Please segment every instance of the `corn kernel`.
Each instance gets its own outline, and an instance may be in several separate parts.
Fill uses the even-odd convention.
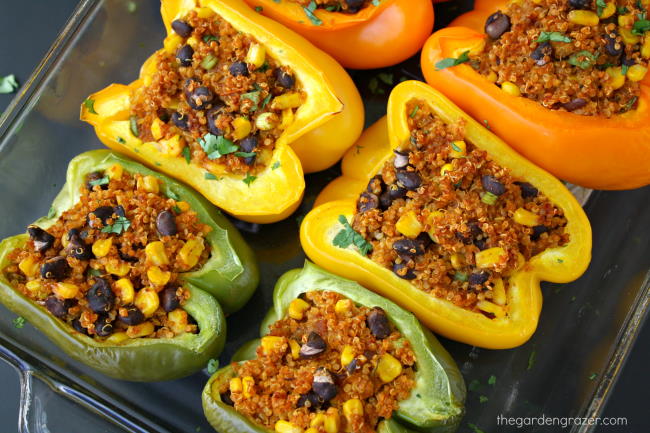
[[[264,64],[266,57],[266,52],[265,48],[261,44],[254,43],[250,45],[246,58],[246,62],[255,66],[255,68],[260,68]]]
[[[476,305],[478,309],[485,312],[490,313],[495,315],[495,317],[500,318],[505,316],[505,308],[492,302],[483,300],[484,301],[479,301]]]
[[[207,7],[202,7],[197,10],[197,16],[200,18],[209,18],[213,16],[214,12],[211,8]]]
[[[124,332],[115,332],[105,339],[104,342],[108,344],[119,344],[129,339],[128,333]]]
[[[174,33],[164,39],[164,50],[169,54],[175,54],[183,39],[180,35]]]
[[[284,130],[286,129],[293,123],[294,119],[294,114],[292,109],[288,108],[289,109],[284,109],[282,112],[282,116],[280,126],[279,124],[279,129]]]
[[[59,298],[68,299],[72,299],[77,295],[79,291],[79,287],[73,284],[69,283],[64,283],[60,282],[53,286],[53,291]]]
[[[62,235],[61,240],[62,246],[65,248],[67,248],[69,244],[68,234],[66,233]]]
[[[130,270],[130,265],[127,263],[116,259],[112,259],[106,263],[105,268],[107,273],[121,277],[127,275]]]
[[[130,279],[126,278],[120,278],[115,284],[115,289],[116,293],[120,298],[123,305],[129,304],[133,302],[135,294],[134,288],[133,284]]]
[[[39,272],[39,263],[32,256],[28,256],[19,262],[18,268],[28,277],[35,277]]]
[[[383,383],[388,383],[394,380],[401,374],[402,370],[402,366],[400,362],[394,357],[387,353],[381,356],[377,365],[377,373],[379,377]]]
[[[254,379],[250,376],[246,376],[242,378],[243,397],[244,396],[246,398],[251,398],[254,394],[254,387],[255,383]]]
[[[151,133],[154,139],[154,140],[158,140],[162,138],[163,136],[162,127],[163,123],[160,119],[156,117],[152,122],[151,125]]]
[[[204,250],[204,244],[203,239],[199,238],[189,239],[181,249],[178,254],[180,259],[183,263],[185,265],[185,269],[190,269],[194,267],[198,262],[200,257]]]
[[[288,421],[282,420],[280,420],[276,422],[275,427],[275,431],[278,433],[303,433],[303,430],[299,427],[295,425]]]
[[[440,174],[441,176],[445,176],[448,173],[454,170],[454,168],[452,164],[450,163],[446,163],[441,167]]]
[[[94,242],[92,246],[92,251],[96,258],[100,258],[106,256],[110,251],[112,244],[112,238],[110,237],[105,239],[99,239]]]
[[[142,337],[148,336],[154,332],[154,324],[148,321],[137,325],[129,326],[126,331],[127,336],[132,339]]]
[[[319,413],[314,416],[310,423],[310,427],[318,427],[324,425],[326,418],[326,417],[325,413]]]
[[[476,266],[480,268],[488,268],[493,266],[497,264],[501,261],[507,259],[507,254],[503,248],[499,247],[494,247],[487,249],[483,250],[475,254]]]
[[[527,226],[531,227],[539,225],[540,219],[538,215],[523,208],[518,208],[513,215],[513,219],[516,223]]]
[[[270,112],[266,112],[258,116],[255,122],[256,127],[260,130],[270,130],[274,128],[277,123],[277,120],[275,114]]]
[[[311,305],[302,299],[298,298],[291,301],[288,308],[288,316],[296,320],[302,320],[304,316],[304,312],[308,310]]]
[[[650,34],[646,34],[643,39],[643,43],[640,51],[643,58],[650,58]]]
[[[42,287],[42,283],[38,280],[31,280],[26,283],[25,286],[30,292],[38,292]]]
[[[609,80],[608,81],[611,87],[615,90],[620,88],[625,84],[626,76],[622,72],[622,67],[609,67],[605,70],[609,76]]]
[[[619,30],[626,29],[630,29],[634,26],[635,19],[634,15],[630,13],[631,14],[619,15],[618,18],[618,25],[623,29],[619,29]]]
[[[435,210],[430,212],[427,216],[427,223],[431,229],[427,232],[429,236],[434,242],[438,243],[437,237],[435,233],[435,228],[437,225],[436,220],[444,216],[443,211]]]
[[[120,180],[122,177],[124,171],[122,165],[118,164],[113,165],[107,169],[107,175],[108,175],[110,179],[116,180]]]
[[[627,45],[634,45],[640,42],[640,36],[636,35],[629,29],[624,28],[620,28],[619,33],[623,42]]]
[[[238,393],[242,392],[243,388],[242,382],[241,378],[237,377],[235,377],[230,379],[229,384],[229,388],[232,394],[233,393]]]
[[[190,210],[190,204],[184,201],[178,201],[177,203],[176,201],[176,206],[182,211],[180,212],[185,212]]]
[[[232,121],[233,135],[234,140],[240,140],[248,136],[252,130],[251,121],[242,116],[236,118]]]
[[[300,355],[300,348],[301,348],[300,344],[296,341],[292,339],[290,341],[289,339],[289,344],[291,355],[294,360],[299,359]]]
[[[281,350],[286,340],[284,337],[276,336],[263,336],[261,340],[260,344],[265,354],[270,354]]]
[[[178,308],[170,312],[169,312],[167,316],[170,323],[170,328],[176,335],[185,333],[188,322],[188,316],[187,312],[182,309]]]
[[[450,260],[453,268],[457,270],[461,269],[464,265],[462,256],[458,253],[454,253],[450,255]]]
[[[450,157],[455,158],[460,158],[466,156],[466,145],[465,141],[462,140],[452,141],[451,146]]]
[[[346,366],[352,362],[354,360],[355,356],[354,349],[353,347],[349,345],[345,345],[342,351],[341,352],[341,364],[342,366]]]
[[[505,285],[502,278],[496,278],[493,282],[492,290],[493,294],[492,300],[495,304],[500,305],[505,305],[507,301],[507,298],[505,289]]]
[[[298,92],[290,92],[281,95],[274,98],[271,104],[271,109],[281,110],[299,107],[302,103],[302,95]]]
[[[421,233],[423,229],[422,225],[419,221],[414,211],[408,211],[399,218],[395,226],[398,231],[402,234],[408,237],[413,238],[417,237]]]
[[[330,408],[325,418],[323,427],[326,433],[338,433],[340,428],[340,417],[337,408]]]
[[[349,423],[353,421],[354,416],[359,416],[363,415],[363,405],[360,399],[354,398],[355,399],[350,399],[344,402],[342,410],[345,417]]]
[[[148,260],[152,263],[157,266],[165,265],[170,264],[165,251],[164,244],[160,241],[156,241],[148,244],[145,248],[145,254]]]
[[[304,431],[306,432],[303,433],[318,433],[318,429],[311,427]]]
[[[171,272],[167,271],[163,271],[157,266],[151,266],[147,271],[147,276],[150,282],[156,286],[162,286],[166,285],[169,281],[171,277]]]
[[[497,76],[496,72],[492,71],[490,71],[490,72],[486,77],[487,80],[492,83],[496,83],[498,77]]]
[[[137,183],[137,188],[152,193],[159,193],[159,183],[157,178],[153,176],[145,176],[143,177],[139,177]]]
[[[185,145],[184,141],[178,133],[172,137],[168,139],[161,140],[157,142],[156,147],[159,151],[165,155],[175,157],[179,156],[182,152]]]
[[[610,1],[611,2],[607,2],[600,15],[601,20],[602,19],[606,19],[612,16],[616,11],[616,2]]]
[[[629,80],[634,82],[641,81],[646,75],[649,69],[639,64],[636,64],[629,67],[626,75]]]
[[[195,36],[191,36],[186,40],[186,44],[189,45],[196,51],[198,44],[199,46],[200,41]],[[171,108],[173,107],[168,107]]]
[[[340,299],[335,305],[335,312],[340,315],[346,314],[347,312],[351,311],[352,307],[352,301],[349,299]]]
[[[518,86],[510,81],[506,81],[501,84],[501,89],[506,93],[512,96],[516,97],[521,96],[521,92]]]
[[[150,288],[143,288],[135,295],[134,304],[141,311],[145,317],[151,317],[158,308],[160,304],[158,293],[154,289]]]
[[[584,10],[571,10],[567,16],[568,21],[575,24],[586,26],[594,26],[598,25],[599,21],[599,17],[595,12]]]

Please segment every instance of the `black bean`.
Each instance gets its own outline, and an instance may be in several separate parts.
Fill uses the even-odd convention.
[[[326,402],[334,398],[338,392],[338,388],[334,382],[334,379],[331,373],[325,367],[318,367],[314,373],[312,385],[312,390],[317,394],[321,401]]]
[[[83,239],[81,234],[78,229],[70,229],[67,235],[69,241],[66,250],[68,254],[80,260],[89,260],[94,258],[94,255],[92,251],[92,246],[86,243]]]
[[[562,107],[568,111],[573,111],[583,107],[587,104],[586,100],[582,98],[575,98],[570,101],[566,103],[562,104]]]
[[[393,163],[395,168],[400,169],[406,167],[409,163],[409,153],[407,152],[403,152],[395,150],[395,152],[394,150],[395,155]]]
[[[569,4],[573,9],[590,10],[591,6],[592,0],[569,0]]]
[[[475,239],[473,243],[481,251],[486,249],[487,247],[487,239]]]
[[[113,208],[114,214],[118,216],[119,217],[126,217],[126,215],[124,207],[122,205],[118,205]]]
[[[238,143],[241,151],[244,152],[251,152],[257,147],[258,143],[258,138],[254,135],[249,135],[243,139]]]
[[[51,234],[39,227],[35,225],[30,225],[27,229],[30,238],[33,242],[34,248],[37,252],[42,252],[47,250],[52,247],[55,239]]]
[[[222,393],[220,394],[220,398],[223,403],[230,406],[234,406],[234,403],[231,397],[231,392],[229,389]]]
[[[607,53],[611,56],[617,57],[622,54],[624,49],[624,45],[622,41],[618,41],[617,39],[619,35],[615,30],[610,33],[605,34],[606,45],[605,48]]]
[[[554,54],[553,46],[548,42],[543,42],[538,45],[536,49],[532,52],[530,56],[535,62],[538,66],[543,66],[550,61],[546,59],[547,55],[552,61]]]
[[[292,75],[285,71],[280,68],[275,70],[275,76],[277,84],[281,87],[286,89],[290,89],[294,87],[295,81]]]
[[[101,228],[99,221],[103,225],[107,224],[108,219],[112,218],[115,209],[111,206],[101,206],[90,212],[88,219],[88,223],[91,227],[96,228]],[[90,217],[91,214],[97,218],[91,219]]]
[[[379,198],[374,194],[366,191],[361,194],[358,201],[357,206],[358,211],[362,213],[378,208],[379,204]]]
[[[483,188],[487,191],[497,196],[499,196],[506,192],[505,186],[495,178],[489,175],[484,175],[481,179]]]
[[[113,326],[109,319],[107,315],[100,315],[94,324],[95,326],[95,332],[98,336],[103,337],[107,337],[113,333]]]
[[[115,301],[115,296],[108,281],[103,278],[96,277],[95,282],[87,292],[86,297],[88,301],[88,306],[96,313],[108,312],[113,308]]]
[[[93,185],[89,182],[96,181],[103,178],[105,173],[101,172],[92,172],[86,176],[86,187],[87,189],[92,191],[93,189]],[[101,190],[105,190],[108,188],[108,184],[102,184],[104,185],[99,185]]]
[[[379,203],[381,210],[385,210],[390,207],[391,203],[392,205],[392,200],[390,196],[390,192],[386,191],[379,196]]]
[[[179,62],[180,66],[191,66],[194,50],[190,45],[183,45],[177,52],[176,57]]]
[[[387,338],[391,334],[391,330],[387,315],[384,310],[378,307],[374,307],[368,315],[366,322],[368,327],[375,338],[382,339]]]
[[[360,368],[359,364],[357,359],[355,357],[349,364],[345,366],[345,368],[348,374],[353,374],[356,370]]]
[[[481,270],[481,271],[471,273],[468,280],[471,287],[472,286],[478,286],[484,284],[489,278],[490,274],[486,271]]]
[[[411,280],[416,278],[416,276],[412,269],[408,268],[408,266],[404,263],[394,263],[392,269],[393,272],[402,279]]]
[[[318,356],[326,350],[326,343],[318,333],[312,331],[308,336],[307,342],[301,346],[299,354],[303,358],[312,358]]]
[[[168,210],[166,210],[159,213],[156,220],[156,225],[157,229],[161,236],[172,236],[177,234],[178,232],[174,213]]]
[[[629,67],[634,65],[636,62],[634,58],[630,57],[628,57],[624,52],[621,59],[622,65],[627,66]]]
[[[68,264],[66,258],[61,256],[58,256],[48,260],[41,266],[40,272],[42,278],[47,279],[52,279],[56,281],[61,281],[68,275],[72,268]]]
[[[402,187],[397,184],[391,184],[388,188],[389,199],[394,200],[405,197],[407,192],[406,188]]]
[[[130,255],[126,253],[120,248],[118,251],[118,254],[121,259],[125,261],[133,263],[138,262],[139,259],[137,257],[133,256]]]
[[[541,234],[549,232],[549,227],[542,225],[537,225],[532,228],[533,233],[530,235],[531,240],[535,241],[539,239],[541,235]]]
[[[410,239],[401,239],[393,242],[393,249],[401,256],[413,257],[424,253],[422,245],[419,241]]]
[[[527,182],[514,182],[520,187],[522,199],[523,198],[533,198],[537,196],[539,192],[537,188],[536,188],[531,184]]]
[[[470,234],[466,234],[462,232],[456,230],[455,235],[456,239],[457,239],[464,244],[467,245],[471,244],[473,240],[472,236]]]
[[[297,408],[306,407],[311,411],[315,410],[321,407],[322,403],[318,395],[313,391],[309,391],[308,393],[301,395],[297,402]]]
[[[419,175],[415,172],[402,170],[396,171],[396,175],[398,182],[408,190],[416,190],[421,184],[421,179]]]
[[[422,232],[414,239],[418,242],[419,242],[423,250],[427,248],[433,242],[431,238],[428,233],[424,232]]]
[[[49,296],[45,301],[45,307],[50,313],[56,317],[60,318],[66,315],[69,308],[73,306],[75,303],[72,299],[68,299],[64,300],[59,299],[55,296]]]
[[[208,129],[210,133],[216,136],[223,136],[225,132],[216,125],[217,121],[223,107],[218,107],[210,110],[206,113],[206,116],[208,125]]]
[[[204,86],[200,86],[191,92],[186,91],[185,93],[186,99],[191,108],[198,110],[206,110],[212,107],[212,103],[214,99],[214,96],[212,92],[209,88]]]
[[[234,76],[238,76],[242,75],[245,76],[249,76],[249,72],[247,64],[244,62],[234,62],[229,68],[229,72]]]
[[[169,109],[162,107],[157,109],[157,116],[163,123],[167,123],[171,118],[171,116],[173,112]]]
[[[506,15],[499,11],[497,11],[488,17],[486,21],[484,29],[486,34],[493,39],[498,39],[501,35],[510,30],[511,25],[510,18]]]
[[[385,186],[383,179],[381,175],[377,175],[373,177],[372,177],[368,183],[366,189],[366,191],[377,195],[381,194],[384,190]]]
[[[346,5],[347,3],[348,9],[348,10],[352,9],[354,10],[358,10],[363,6],[364,0],[345,0]]]
[[[161,296],[161,305],[166,312],[170,312],[174,310],[180,306],[180,300],[176,294],[177,288],[173,287],[167,287],[162,291]]]
[[[72,321],[72,326],[76,331],[81,333],[85,335],[89,335],[88,333],[88,329],[82,326],[79,319],[76,319]]]
[[[470,229],[470,233],[473,238],[475,238],[483,234],[483,232],[480,227],[478,223],[474,221],[468,223],[468,228]]]
[[[180,36],[184,38],[185,38],[189,37],[192,33],[193,29],[193,27],[191,26],[186,22],[179,19],[172,21],[171,26],[174,31]]]
[[[144,315],[136,306],[132,305],[128,305],[119,309],[126,311],[126,317],[121,314],[117,314],[120,321],[129,326],[134,326],[142,323],[145,319]]]
[[[189,129],[188,120],[189,120],[187,115],[178,112],[174,112],[171,116],[171,119],[175,126],[176,126],[181,129],[186,131]]]

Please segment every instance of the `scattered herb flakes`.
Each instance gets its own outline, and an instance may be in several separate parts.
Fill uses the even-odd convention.
[[[437,62],[435,65],[436,70],[440,70],[456,66],[469,61],[469,50],[462,53],[458,58],[445,58]]]
[[[101,232],[105,233],[109,233],[120,234],[126,231],[131,226],[131,222],[127,218],[122,216],[118,216],[115,220],[113,224],[109,224],[102,228]]]
[[[128,1],[126,7],[128,12],[130,13],[134,13],[137,9],[137,5],[135,1]]]
[[[22,329],[24,326],[26,322],[26,320],[24,317],[20,316],[19,316],[12,320],[12,322],[14,327],[18,329]]]
[[[469,390],[474,392],[478,391],[481,385],[479,380],[473,379],[468,386],[468,388]]]
[[[127,141],[123,138],[119,136],[117,137],[116,138],[117,142],[121,144],[125,144],[126,142]]]
[[[53,218],[56,214],[57,213],[55,208],[53,207],[51,207],[48,212],[47,217],[48,218]]]
[[[257,155],[256,152],[234,152],[235,156],[241,157],[244,158],[253,157]]]
[[[136,137],[139,137],[139,132],[137,122],[137,117],[133,115],[132,114],[129,118],[130,129],[132,134]]]
[[[209,173],[205,173],[204,178],[207,180],[218,180],[222,179],[218,177],[213,174],[208,172]]]
[[[182,213],[182,212],[181,208],[177,205],[174,205],[172,208],[173,212],[178,215]]]
[[[466,282],[468,279],[468,274],[463,272],[457,271],[454,275],[454,280],[462,282]]]
[[[462,152],[462,150],[455,142],[451,142],[451,146],[454,151],[458,152]]]
[[[385,94],[385,90],[379,86],[379,80],[377,77],[373,77],[369,80],[368,84],[368,88],[373,95],[381,95]]]
[[[253,107],[251,107],[251,111],[255,111],[259,108],[258,107],[260,96],[260,90],[256,90],[251,92],[245,93],[241,95],[240,100],[241,100],[247,99],[253,102]]]
[[[367,255],[372,249],[372,245],[366,241],[364,237],[353,229],[347,220],[345,216],[339,214],[338,221],[345,227],[339,231],[332,241],[333,245],[344,249],[352,245],[356,246],[363,256]]]
[[[88,273],[88,275],[95,277],[101,276],[102,274],[100,270],[99,269],[89,268]]]
[[[603,11],[607,5],[605,1],[606,0],[596,0],[597,12],[597,14],[600,18],[602,15]]]
[[[257,176],[251,175],[249,172],[243,180],[242,180],[246,185],[250,187],[250,186],[257,178]]]
[[[306,15],[309,19],[313,25],[320,26],[323,24],[322,20],[317,17],[314,13],[317,7],[316,1],[312,0],[311,0],[308,6],[304,7],[303,8],[304,11]]]
[[[209,43],[212,41],[219,41],[219,37],[213,35],[207,34],[202,37],[204,42]]]
[[[598,374],[594,372],[595,373],[593,373],[589,376],[589,380],[593,381],[594,380],[598,377]]]
[[[91,187],[105,185],[109,183],[109,178],[108,176],[104,176],[104,177],[90,181],[89,180],[89,184]]]
[[[414,118],[419,110],[420,109],[419,105],[416,105],[411,112],[409,116],[410,118]]]
[[[487,119],[484,119],[483,122],[484,123],[486,128],[489,130],[491,129],[491,128]]]
[[[482,430],[476,425],[472,423],[467,423],[468,427],[475,433],[486,433]]]
[[[238,147],[231,141],[222,136],[216,136],[208,132],[204,137],[199,139],[198,142],[201,147],[205,152],[209,160],[217,159],[224,155],[237,151]]]
[[[479,402],[482,404],[488,401],[489,400],[487,396],[482,395],[480,396],[479,397]]]
[[[92,99],[85,99],[83,103],[88,112],[92,114],[99,114],[95,111],[94,107],[94,103],[96,102]]]
[[[159,167],[159,166],[163,166],[162,165],[160,162],[156,161],[155,160],[154,164]]]
[[[393,73],[383,72],[377,75],[377,76],[379,80],[387,85],[392,86],[394,83],[394,77]]]
[[[620,15],[624,15],[628,13],[630,11],[626,8],[628,7],[617,7],[617,13]]]
[[[191,160],[191,152],[189,147],[184,147],[182,151],[182,153],[185,159],[187,164],[190,164]]]
[[[625,106],[623,110],[624,111],[629,111],[633,107],[636,102],[638,98],[635,95]]]
[[[11,74],[4,77],[0,77],[0,94],[9,94],[14,92],[19,86],[14,74]]]
[[[208,374],[212,375],[213,374],[217,371],[219,367],[219,363],[218,359],[210,359],[207,365],[207,370]]]
[[[341,11],[341,5],[339,4],[335,4],[337,5],[330,5],[324,8],[329,12],[337,12]]]
[[[533,350],[530,354],[528,360],[527,370],[532,370],[536,362],[536,350]]]
[[[564,263],[564,260],[560,258],[558,258],[557,261],[557,263]]]
[[[168,198],[170,198],[176,201],[180,201],[180,196],[179,198],[178,194],[170,189],[168,189],[166,194]]]
[[[646,32],[650,30],[650,20],[648,20],[644,18],[645,19],[640,19],[635,22],[633,26],[632,31],[633,34],[641,36]]]
[[[536,42],[540,43],[552,41],[553,42],[567,42],[565,43],[571,42],[572,39],[560,32],[552,32],[542,31],[539,36]]]
[[[494,386],[496,383],[496,377],[495,375],[491,375],[489,378],[487,383],[492,386]]]
[[[280,161],[275,161],[272,166],[272,170],[274,170],[278,169],[281,165]]]
[[[261,6],[256,6],[254,10],[259,13],[263,12],[263,7]]]
[[[568,60],[568,63],[574,66],[580,67],[582,69],[586,69],[592,66],[596,61],[599,55],[598,53],[594,54],[586,50],[582,50],[578,52],[571,55]]]
[[[270,94],[266,96],[262,102],[261,107],[263,110],[266,107],[271,100],[272,98],[272,94]]]

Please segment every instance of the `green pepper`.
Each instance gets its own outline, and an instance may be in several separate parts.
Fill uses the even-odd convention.
[[[338,292],[358,304],[368,307],[381,307],[398,330],[410,343],[415,353],[417,361],[416,384],[409,398],[401,401],[398,409],[390,420],[382,421],[378,427],[379,433],[405,433],[415,431],[436,432],[452,432],[456,430],[464,413],[465,387],[463,379],[452,358],[429,331],[423,328],[413,315],[390,301],[363,288],[355,282],[335,276],[306,261],[304,268],[287,272],[278,281],[274,290],[274,305],[262,323],[261,336],[268,333],[269,325],[284,317],[291,301],[308,291],[321,290]],[[221,433],[269,433],[269,430],[253,422],[230,406],[222,402],[219,392],[220,386],[235,375],[231,365],[219,370],[210,378],[203,391],[203,406],[205,415],[213,427]],[[259,339],[243,346],[233,357],[234,363],[254,358]]]
[[[169,339],[139,338],[116,344],[99,341],[75,331],[66,323],[57,318],[12,287],[4,274],[0,273],[0,301],[12,311],[23,317],[43,333],[74,359],[86,364],[111,377],[136,381],[149,381],[168,380],[188,375],[204,367],[210,359],[218,356],[224,346],[226,325],[223,311],[230,312],[241,308],[254,292],[258,281],[258,269],[252,253],[237,231],[221,213],[191,189],[118,154],[105,150],[95,150],[78,155],[69,163],[65,186],[55,199],[47,216],[36,221],[37,226],[46,229],[54,225],[64,211],[73,207],[79,200],[81,187],[85,184],[87,175],[93,172],[105,170],[118,163],[126,172],[154,176],[161,181],[160,190],[162,194],[187,202],[202,223],[209,225],[213,230],[205,237],[211,248],[211,256],[200,270],[193,272],[180,274],[180,279],[191,294],[183,308],[198,324],[199,334],[185,334]],[[28,240],[27,233],[4,239],[0,244],[0,270],[9,265],[8,254],[16,248],[22,247]]]

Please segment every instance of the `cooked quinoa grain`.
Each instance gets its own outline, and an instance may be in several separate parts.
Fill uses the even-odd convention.
[[[369,257],[433,296],[448,300],[459,306],[492,316],[501,312],[497,305],[505,305],[508,275],[532,257],[548,248],[566,244],[569,236],[564,229],[567,222],[562,212],[532,185],[514,178],[508,170],[491,160],[488,154],[464,139],[464,124],[447,125],[435,115],[424,101],[413,100],[407,106],[408,121],[412,137],[383,167],[380,173],[369,182],[366,190],[359,197],[352,227],[373,246]]]
[[[510,94],[518,93],[541,104],[546,108],[573,112],[577,114],[610,117],[636,108],[640,91],[639,81],[643,79],[647,71],[650,54],[650,23],[646,15],[650,2],[646,0],[620,0],[614,1],[598,0],[523,0],[509,2],[505,10],[496,12],[486,20],[485,31],[488,36],[484,51],[471,59],[470,64],[489,79]]]
[[[155,55],[155,74],[145,85],[134,90],[131,96],[132,129],[145,141],[157,141],[160,151],[167,155],[178,156],[184,155],[188,161],[203,167],[216,175],[227,173],[256,173],[263,169],[271,157],[276,141],[286,127],[293,122],[294,114],[303,101],[305,96],[291,69],[280,64],[267,53],[264,47],[251,36],[238,31],[230,24],[207,8],[203,8],[171,23],[174,34],[166,40],[165,48]]]
[[[235,376],[220,389],[223,401],[230,402],[237,411],[269,429],[279,431],[287,423],[303,431],[311,427],[320,433],[328,431],[326,425],[336,425],[336,431],[375,432],[380,419],[389,419],[402,400],[408,397],[414,385],[415,355],[409,344],[389,322],[384,310],[357,305],[336,292],[312,291],[293,301],[289,307],[287,316],[271,325],[269,334],[262,338],[256,359],[233,365]]]
[[[182,307],[191,295],[178,279],[179,273],[200,268],[211,254],[205,238],[212,228],[202,223],[185,202],[179,202],[160,194],[157,177],[126,173],[120,165],[115,165],[105,172],[90,173],[76,205],[62,214],[56,223],[46,230],[33,225],[28,228],[30,238],[24,247],[16,249],[9,254],[10,263],[3,271],[12,286],[78,331],[95,338],[118,342],[123,339],[143,337],[168,338],[188,332],[199,332],[193,320]]]

